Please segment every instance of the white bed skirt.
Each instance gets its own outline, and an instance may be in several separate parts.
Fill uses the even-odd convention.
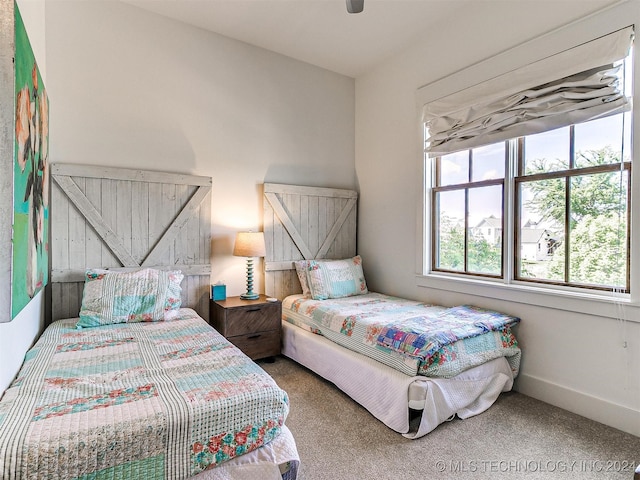
[[[283,320],[283,354],[330,381],[390,428],[408,438],[413,439],[423,436],[455,414],[462,418],[467,418],[485,411],[495,402],[501,392],[510,391],[513,385],[513,374],[506,359],[502,357],[470,369],[450,379],[417,376],[411,377],[358,353],[351,351],[328,340],[322,336],[306,331]],[[419,428],[410,432],[409,417],[409,408],[422,410]]]

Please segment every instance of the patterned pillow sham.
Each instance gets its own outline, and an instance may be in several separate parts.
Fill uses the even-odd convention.
[[[359,255],[349,259],[337,260],[310,260],[307,269],[307,279],[310,291],[311,297],[316,300],[323,300],[333,298],[341,298],[351,296],[366,294],[368,291],[362,268],[362,261]]]
[[[307,279],[307,275],[309,260],[302,260],[296,261],[294,263],[296,271],[302,290],[302,294],[307,298],[311,298],[311,295]]]
[[[130,272],[116,272],[99,269],[88,269],[85,274],[85,281],[80,318],[76,325],[78,328],[98,326],[119,323],[126,323],[163,320],[165,311],[179,308],[181,304],[181,282],[184,276],[181,271],[164,271],[153,269],[143,269]]]

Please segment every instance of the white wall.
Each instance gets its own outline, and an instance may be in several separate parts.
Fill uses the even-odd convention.
[[[212,281],[226,281],[228,295],[238,295],[246,290],[246,259],[231,256],[236,230],[262,228],[262,198],[260,189],[263,182],[291,183],[348,188],[355,187],[354,149],[354,80],[229,38],[209,33],[119,2],[56,1],[46,3],[48,81],[52,161],[56,162],[107,165],[205,175],[213,177],[212,214]],[[258,274],[254,290],[263,292],[263,274]]]
[[[374,290],[447,305],[471,303],[517,315],[523,319],[517,333],[523,350],[522,368],[517,387],[521,392],[640,436],[640,323],[577,313],[492,298],[418,286],[416,258],[420,256],[421,238],[418,232],[422,200],[421,179],[423,175],[422,134],[416,98],[418,88],[497,54],[560,25],[549,24],[546,31],[531,30],[534,20],[549,13],[539,8],[518,16],[502,15],[486,2],[477,2],[467,8],[465,17],[442,23],[444,28],[429,32],[413,46],[356,81],[356,168],[360,190],[358,246],[363,258],[369,287]],[[560,37],[582,41],[600,30],[625,26],[634,21],[640,25],[640,4],[633,0],[594,17],[585,24],[575,24]],[[508,53],[501,59],[503,67],[518,60]],[[553,44],[559,36],[552,35],[539,42],[546,47]],[[572,2],[555,2],[559,8],[570,8]],[[640,252],[640,240],[635,237],[634,250]],[[640,118],[640,112],[636,103],[636,118]],[[637,121],[636,138],[640,137]],[[505,29],[504,18],[510,19]]]
[[[10,323],[0,323],[0,396],[15,376],[23,360],[24,355],[40,332],[44,322],[44,295],[42,290]],[[24,0],[17,2],[43,81],[47,86],[46,65],[45,31],[44,22],[45,14],[44,1]]]

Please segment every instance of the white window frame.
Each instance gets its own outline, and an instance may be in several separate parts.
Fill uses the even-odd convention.
[[[422,152],[424,146],[423,125],[420,118],[420,151],[423,156],[422,205],[419,209],[417,249],[416,284],[422,287],[454,292],[605,317],[640,322],[640,168],[631,168],[631,226],[630,294],[623,294],[601,291],[589,291],[581,288],[519,282],[511,278],[513,270],[513,255],[504,255],[505,279],[482,278],[461,274],[430,271],[431,261],[431,209],[432,162]],[[607,17],[606,12],[549,33],[430,84],[420,89],[417,96],[418,112],[428,102],[471,86],[469,79],[475,79],[475,83],[487,81],[497,75],[508,72],[629,25],[629,19],[618,19]],[[510,252],[513,244],[513,180],[512,172],[505,172],[505,202],[504,219],[505,225],[504,240]],[[633,105],[631,159],[640,165],[640,141],[634,142],[633,138],[640,139],[640,100]],[[633,89],[636,99],[640,98],[640,48],[636,45],[633,62]],[[636,23],[636,32],[640,26]]]

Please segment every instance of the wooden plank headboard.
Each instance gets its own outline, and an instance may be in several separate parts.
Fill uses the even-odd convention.
[[[51,320],[78,316],[81,304],[85,269],[90,268],[129,269],[144,267],[181,270],[185,275],[182,285],[183,306],[194,308],[203,318],[208,319],[210,281],[211,191],[212,178],[207,177],[138,170],[68,164],[52,164],[51,216]]]
[[[265,266],[265,290],[267,295],[281,299],[289,295],[302,292],[293,264],[295,260],[324,258],[333,259],[348,258],[356,255],[357,192],[352,190],[264,183],[264,228],[266,249]]]

